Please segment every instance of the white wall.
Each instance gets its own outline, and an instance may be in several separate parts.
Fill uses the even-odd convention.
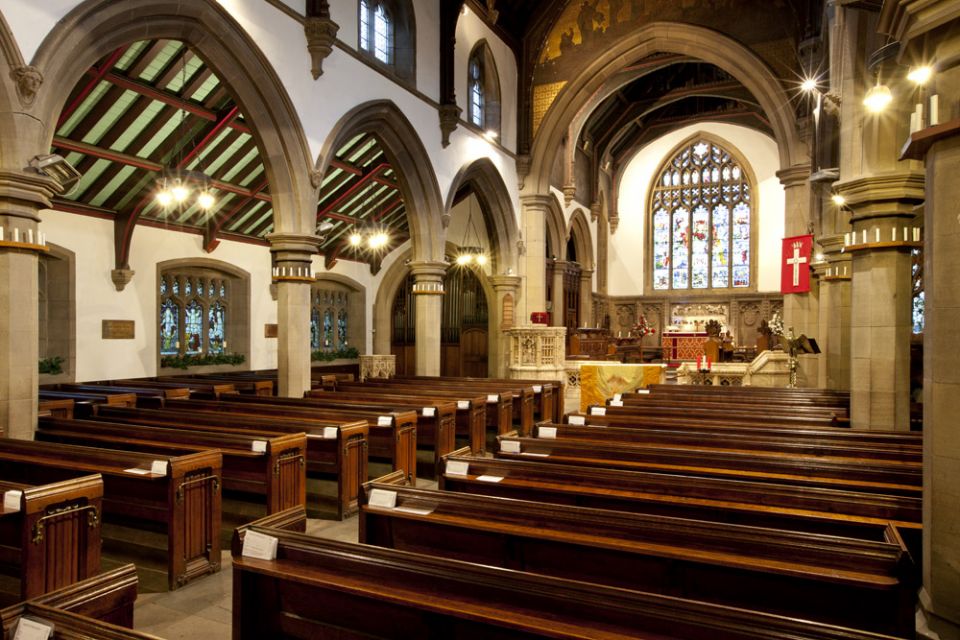
[[[616,296],[644,294],[645,272],[649,267],[646,251],[647,216],[646,211],[649,191],[655,173],[671,151],[684,140],[701,131],[715,135],[727,141],[741,153],[752,168],[756,181],[754,188],[755,205],[759,205],[757,216],[757,281],[759,291],[779,291],[781,242],[784,231],[784,190],[775,174],[780,168],[777,146],[773,138],[750,128],[722,123],[702,123],[682,128],[657,139],[641,149],[625,167],[618,194],[619,227],[608,243],[608,294]]]
[[[248,363],[249,368],[274,368],[277,361],[277,340],[264,338],[264,324],[277,322],[276,305],[270,297],[270,256],[267,248],[245,243],[223,241],[213,253],[203,252],[201,236],[138,225],[133,237],[129,266],[137,273],[122,292],[117,292],[109,276],[114,264],[113,225],[111,221],[45,209],[41,214],[41,227],[50,242],[64,247],[76,253],[76,379],[82,381],[121,377],[135,377],[157,375],[157,263],[180,258],[208,258],[227,262],[250,272],[250,302],[251,340]],[[134,320],[136,337],[132,340],[101,340],[102,319]]]

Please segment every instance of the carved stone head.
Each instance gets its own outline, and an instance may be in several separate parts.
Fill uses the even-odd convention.
[[[21,66],[11,70],[11,77],[15,82],[18,95],[22,106],[27,107],[32,105],[43,82],[43,77],[39,70],[33,66]]]

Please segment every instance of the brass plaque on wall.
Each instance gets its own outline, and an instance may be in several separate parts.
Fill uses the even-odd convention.
[[[108,320],[104,319],[102,322],[102,339],[134,339],[135,335],[135,321],[131,320]]]
[[[278,324],[264,324],[264,338],[278,338]]]

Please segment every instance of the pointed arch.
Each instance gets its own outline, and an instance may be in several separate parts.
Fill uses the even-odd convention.
[[[566,230],[566,237],[573,240],[577,255],[578,261],[582,268],[588,270],[593,270],[595,267],[595,262],[593,246],[593,239],[589,223],[582,208],[577,208],[572,215]]]
[[[310,202],[316,195],[311,179],[312,160],[300,120],[285,88],[272,66],[254,40],[220,3],[213,0],[86,0],[64,17],[41,43],[33,63],[44,75],[44,88],[34,111],[45,125],[39,147],[49,149],[58,117],[74,85],[96,61],[118,48],[138,40],[164,38],[185,42],[228,84],[240,107],[262,152],[273,205],[275,232],[313,235],[315,224]]]
[[[453,180],[447,196],[444,210],[448,215],[453,207],[459,192],[465,188],[470,188],[480,204],[487,230],[494,249],[493,273],[507,274],[508,269],[517,270],[517,241],[519,237],[516,214],[509,193],[500,173],[489,158],[481,158],[461,168]]]
[[[526,183],[533,193],[546,193],[550,186],[550,175],[555,160],[574,120],[585,104],[616,74],[629,62],[656,53],[675,53],[689,56],[711,63],[733,76],[748,89],[762,107],[771,124],[781,158],[781,167],[790,167],[808,162],[807,150],[797,131],[795,114],[787,108],[789,97],[774,72],[759,57],[737,41],[712,29],[686,24],[667,22],[654,22],[632,32],[611,45],[563,88],[543,118],[532,144],[530,178]]]
[[[13,71],[25,65],[22,55],[11,29],[0,11],[0,129],[8,129],[18,133],[7,138],[15,140],[21,133],[16,121],[16,114],[20,109],[17,103],[16,88],[13,78]],[[19,169],[26,165],[26,159],[33,156],[29,155],[23,158],[17,158],[16,149],[4,148],[9,145],[0,145],[0,167]]]
[[[544,256],[549,260],[552,256],[563,260],[563,252],[565,248],[567,236],[566,223],[564,219],[563,208],[560,198],[555,192],[551,192],[550,201],[545,217],[546,231],[546,238],[552,251],[554,256],[549,255]]]
[[[390,100],[378,100],[360,104],[343,116],[334,127],[324,143],[315,166],[315,171],[322,175],[341,146],[357,133],[364,132],[374,133],[382,145],[384,153],[398,175],[398,182],[406,210],[413,250],[412,259],[416,261],[442,261],[444,257],[444,230],[441,222],[442,200],[429,155],[411,123],[397,106]]]

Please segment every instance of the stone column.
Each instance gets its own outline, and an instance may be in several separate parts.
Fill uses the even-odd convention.
[[[50,199],[57,191],[57,184],[48,178],[35,174],[1,171],[0,176],[0,228],[3,232],[0,248],[0,435],[22,439],[32,439],[37,422],[39,338],[38,315],[38,253],[45,250],[38,233],[38,209],[50,206]]]
[[[841,252],[843,245],[843,235],[822,236],[819,241],[823,248],[824,260],[822,265],[819,269],[820,291],[819,299],[820,333],[818,340],[822,353],[820,357],[820,387],[829,389],[849,391],[850,387],[850,311],[852,268],[850,256]]]
[[[521,259],[523,282],[523,293],[518,305],[518,317],[529,322],[530,312],[546,311],[546,214],[553,201],[553,195],[532,195],[520,197],[522,213],[523,244],[521,252]]]
[[[278,320],[278,395],[285,397],[301,397],[311,386],[310,303],[311,285],[314,280],[312,272],[312,257],[317,251],[319,240],[316,236],[277,233],[268,236],[271,246],[273,268],[272,273],[277,290]]]
[[[490,359],[493,365],[490,369],[490,376],[504,378],[508,376],[508,364],[510,344],[510,337],[507,332],[523,320],[516,315],[517,303],[522,281],[519,276],[511,275],[497,275],[490,278],[495,294],[494,304],[490,310],[491,316],[496,321],[492,323],[496,334],[490,342],[493,352]]]
[[[809,183],[810,165],[798,165],[776,172],[785,190],[785,237],[808,234],[811,227],[811,196]],[[815,339],[819,338],[818,284],[815,278],[811,278],[811,287],[808,293],[784,295],[784,305],[783,320],[785,328],[792,327],[796,335],[804,334]],[[818,387],[818,356],[806,355],[799,357],[798,386],[807,387]]]
[[[554,263],[553,276],[552,299],[551,326],[565,326],[565,317],[564,276],[567,262],[555,259]]]
[[[593,270],[585,269],[581,271],[580,282],[580,294],[579,307],[580,325],[584,327],[589,327],[594,326],[594,320],[592,317],[592,282]]]
[[[415,369],[417,375],[434,376],[440,375],[440,356],[442,309],[444,290],[443,279],[448,265],[444,262],[419,261],[410,263],[410,270],[414,277],[413,292],[416,308]]]
[[[912,234],[914,209],[923,198],[923,175],[907,170],[851,180],[835,186],[844,196],[851,211],[852,241],[844,250],[852,256],[851,323],[851,422],[855,429],[908,430],[910,393],[910,342],[912,327],[912,304],[911,243],[903,240],[903,228],[908,227],[908,241]]]

